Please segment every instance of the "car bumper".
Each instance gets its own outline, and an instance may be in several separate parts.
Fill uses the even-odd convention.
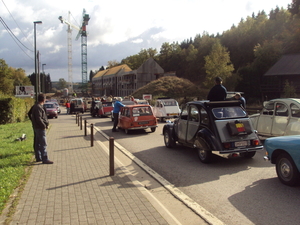
[[[237,153],[242,153],[255,151],[259,151],[264,149],[263,146],[258,146],[256,147],[241,148],[235,149],[225,150],[219,151],[220,154],[224,154]]]
[[[141,129],[154,128],[159,127],[156,125],[152,125],[154,126],[146,126],[136,127],[126,128],[129,130],[137,130]]]

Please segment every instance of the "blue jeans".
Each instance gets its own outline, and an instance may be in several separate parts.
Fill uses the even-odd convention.
[[[40,155],[43,162],[48,160],[47,152],[46,147],[47,147],[46,134],[46,130],[42,129],[36,129],[35,127],[34,131],[35,135],[35,148],[36,154],[39,154],[39,157]]]

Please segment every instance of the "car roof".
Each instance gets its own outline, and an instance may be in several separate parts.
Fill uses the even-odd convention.
[[[125,105],[126,108],[130,108],[141,107],[150,107],[150,105],[142,104],[137,104],[133,105]]]
[[[218,101],[212,101],[204,100],[202,101],[194,101],[186,103],[189,104],[202,105],[203,107],[210,108],[224,107],[229,106],[240,106],[241,104],[242,103],[238,100],[234,100]]]

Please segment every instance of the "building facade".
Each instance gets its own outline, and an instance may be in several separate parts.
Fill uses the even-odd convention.
[[[149,58],[136,70],[132,70],[129,66],[125,64],[121,65],[98,72],[92,79],[93,95],[105,96],[103,95],[110,96],[108,95],[117,96],[126,96],[130,95],[139,88],[144,86],[150,82],[159,78],[165,75],[163,70],[160,66],[153,58]]]

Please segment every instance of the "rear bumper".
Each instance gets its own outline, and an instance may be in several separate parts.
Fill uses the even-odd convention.
[[[144,126],[136,127],[128,128],[128,130],[137,130],[141,129],[154,128],[159,127],[156,125],[152,125],[154,126]]]
[[[258,146],[256,147],[242,148],[226,150],[219,151],[219,154],[223,154],[238,153],[242,153],[255,151],[259,151],[264,149],[263,146]]]

